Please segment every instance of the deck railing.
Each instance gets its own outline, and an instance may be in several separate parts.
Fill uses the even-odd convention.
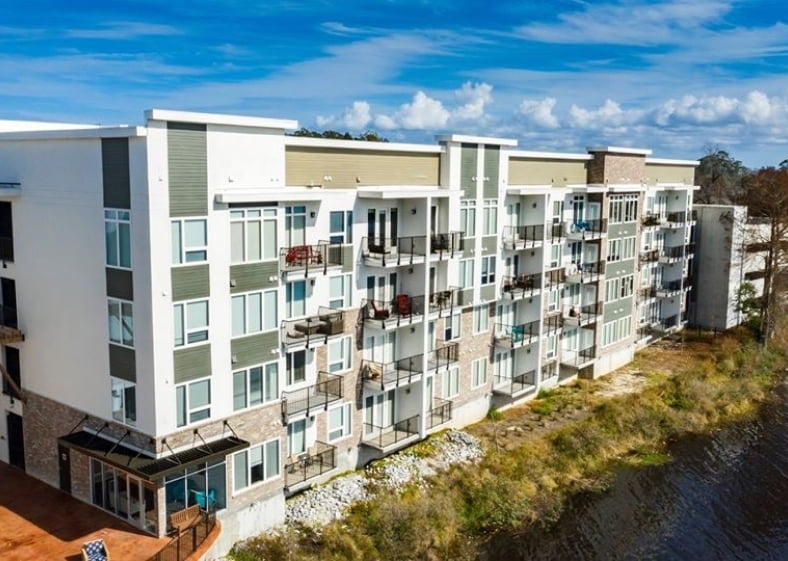
[[[453,257],[463,249],[463,243],[462,232],[451,232],[447,233],[441,233],[430,235],[430,255],[437,256],[439,260]]]
[[[505,226],[503,230],[503,243],[512,245],[515,249],[520,248],[529,247],[533,245],[537,242],[542,242],[545,238],[545,224],[537,224],[535,225],[509,226]]]
[[[412,323],[415,317],[423,316],[425,309],[425,299],[423,295],[416,296],[412,296],[405,294],[399,294],[389,301],[385,300],[367,299],[362,301],[362,319],[374,320],[385,322],[389,320],[396,320],[396,325]]]
[[[336,468],[336,447],[320,441],[316,441],[314,447],[310,453],[303,454],[284,465],[286,487],[292,487]]]
[[[499,391],[511,396],[519,394],[530,389],[535,389],[536,371],[531,369],[531,371],[511,376],[496,376],[494,388]]]
[[[280,248],[279,261],[280,270],[284,272],[303,271],[307,274],[314,271],[326,274],[328,267],[341,266],[343,262],[343,253],[341,249],[341,244],[333,244],[322,242],[312,245],[298,245]]]
[[[500,343],[508,344],[512,347],[514,347],[535,342],[539,337],[539,320],[521,324],[515,325],[496,323],[495,328],[495,340]]]
[[[542,285],[543,275],[538,272],[533,274],[523,274],[512,276],[507,276],[503,277],[502,289],[504,293],[509,294],[512,298],[521,297],[526,297],[533,294],[537,291],[541,289]]]
[[[431,429],[437,426],[439,426],[451,420],[452,416],[452,401],[439,398],[433,398],[433,406],[427,413],[427,429]]]
[[[415,415],[406,419],[397,422],[391,425],[382,426],[372,423],[364,423],[364,435],[361,441],[381,449],[394,445],[419,433],[419,415]]]
[[[380,260],[381,266],[392,265],[405,265],[422,262],[428,251],[428,237],[423,235],[392,238],[382,237],[362,237],[362,258]]]
[[[327,409],[328,405],[342,399],[343,391],[342,376],[321,371],[318,375],[316,384],[295,390],[282,392],[282,417],[286,420],[289,416],[319,408]]]
[[[161,550],[149,559],[149,561],[184,561],[193,553],[194,553],[211,533],[216,525],[216,517],[214,511],[207,512],[202,511],[201,520],[178,535],[174,536],[170,542]]]

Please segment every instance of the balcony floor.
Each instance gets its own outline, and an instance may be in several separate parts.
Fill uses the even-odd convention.
[[[373,433],[368,435],[364,435],[362,439],[362,444],[366,445],[384,452],[387,452],[404,447],[416,441],[419,437],[419,433],[410,433],[406,431],[396,430],[391,429],[382,433]]]

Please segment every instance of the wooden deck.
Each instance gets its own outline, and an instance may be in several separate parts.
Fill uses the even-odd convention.
[[[104,539],[112,560],[135,561],[146,561],[165,546],[169,540],[156,538],[137,529],[101,510],[76,499],[25,474],[21,471],[0,461],[0,558],[4,561],[81,561],[81,547],[84,542],[99,538]]]

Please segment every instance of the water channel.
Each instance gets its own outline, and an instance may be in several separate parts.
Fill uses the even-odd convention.
[[[596,494],[586,494],[573,498],[556,524],[549,529],[535,529],[522,534],[498,536],[480,553],[480,560],[532,561],[605,560],[780,561],[788,561],[788,384],[787,380],[776,389],[777,399],[764,408],[758,419],[730,426],[713,435],[686,437],[671,445],[670,452],[675,461],[665,465],[636,470],[621,470],[608,492]]]

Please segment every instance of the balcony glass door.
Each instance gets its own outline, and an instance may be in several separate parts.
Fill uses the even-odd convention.
[[[306,228],[306,207],[302,205],[300,206],[289,206],[285,208],[285,231],[287,247],[293,247],[307,244],[305,232]]]
[[[389,209],[369,209],[367,215],[367,234],[369,239],[368,243],[378,246],[391,247],[396,247],[398,234],[398,208],[391,208]]]
[[[378,432],[382,428],[388,427],[394,424],[395,400],[395,390],[391,390],[372,396],[368,396],[365,400],[365,434],[371,434]]]

